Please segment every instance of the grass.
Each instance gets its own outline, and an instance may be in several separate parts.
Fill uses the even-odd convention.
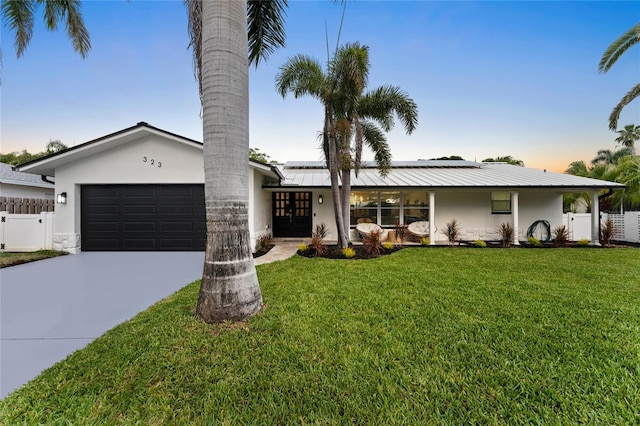
[[[264,311],[246,323],[208,325],[193,319],[198,283],[194,283],[114,329],[0,401],[0,424],[17,424],[277,424],[637,424],[640,393],[640,251],[636,249],[469,250],[409,248],[378,259],[365,261],[310,259],[299,256],[257,268],[266,305]]]
[[[15,253],[17,252],[4,252],[0,253],[0,268],[12,266],[59,256],[68,254],[66,252],[47,250],[41,250],[39,251]]]

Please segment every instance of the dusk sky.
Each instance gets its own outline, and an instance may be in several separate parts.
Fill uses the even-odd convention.
[[[528,167],[564,171],[573,160],[591,161],[598,149],[615,149],[615,133],[608,130],[608,117],[612,108],[628,90],[640,81],[640,44],[630,49],[607,74],[599,74],[596,65],[608,45],[640,20],[640,2],[487,1],[475,2],[441,1],[354,1],[348,1],[340,43],[357,41],[370,47],[370,89],[385,84],[398,85],[418,103],[419,126],[411,136],[404,135],[401,125],[388,136],[394,160],[411,160],[458,155],[470,161],[509,154],[524,161]],[[40,9],[32,40],[23,57],[16,60],[13,35],[2,25],[1,152],[44,150],[48,141],[56,138],[71,147],[142,122],[190,138],[202,141],[200,106],[188,43],[186,11],[182,1],[115,0],[111,1],[83,1],[83,15],[92,40],[92,50],[84,61],[74,52],[64,30],[45,32]],[[322,159],[317,135],[323,124],[323,108],[316,99],[281,98],[275,91],[274,77],[286,59],[298,53],[310,55],[327,64],[327,31],[331,50],[335,48],[343,6],[330,1],[289,0],[287,15],[287,45],[250,72],[250,145],[263,151],[279,162]],[[618,125],[640,124],[640,98],[624,109]]]

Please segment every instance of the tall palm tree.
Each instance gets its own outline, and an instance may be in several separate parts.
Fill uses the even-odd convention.
[[[614,165],[618,163],[621,159],[632,154],[631,148],[624,147],[614,151],[607,149],[598,150],[597,156],[592,159],[591,164],[595,166],[599,164],[608,165]]]
[[[640,125],[629,124],[625,126],[622,130],[616,132],[620,135],[614,140],[618,143],[624,147],[630,148],[633,156],[635,153],[635,142],[640,140]]]
[[[493,158],[488,158],[481,161],[484,162],[492,162],[505,163],[519,166],[524,167],[524,162],[521,160],[516,159],[510,155],[506,155],[508,156],[500,156]]]
[[[348,237],[344,231],[342,209],[340,201],[338,154],[335,107],[347,81],[342,71],[349,68],[346,64],[340,63],[335,59],[352,59],[344,56],[337,56],[328,62],[326,72],[318,61],[306,55],[299,54],[288,59],[281,67],[275,79],[276,90],[284,98],[290,92],[295,98],[310,96],[320,101],[324,109],[324,120],[322,132],[322,148],[330,175],[335,217],[338,235],[338,245],[345,248],[348,243]]]
[[[364,144],[372,150],[380,174],[385,177],[391,166],[391,152],[385,134],[394,127],[396,117],[404,126],[406,134],[411,134],[416,128],[418,115],[416,103],[398,87],[389,85],[376,88],[365,93],[370,66],[368,46],[352,43],[345,46],[336,54],[354,59],[339,61],[351,65],[349,82],[336,109],[338,120],[342,125],[337,126],[341,157],[339,161],[342,181],[341,197],[344,232],[349,235],[350,220],[351,171],[354,170],[356,178],[362,165],[362,153]]]
[[[612,43],[605,51],[599,63],[598,71],[605,74],[617,61],[619,57],[635,44],[640,42],[640,22],[631,28]],[[609,130],[616,131],[619,117],[623,108],[640,95],[640,84],[638,84],[630,89],[613,109],[609,118]]]
[[[337,49],[333,59],[329,61],[328,70],[325,74],[316,60],[304,55],[298,55],[291,58],[281,67],[276,79],[276,88],[284,98],[290,91],[296,98],[307,94],[321,100],[325,108],[325,124],[323,129],[325,160],[330,172],[339,245],[345,248],[348,244],[350,215],[349,204],[351,186],[350,182],[351,170],[355,168],[356,176],[360,168],[363,145],[367,145],[373,150],[379,170],[384,175],[389,171],[391,154],[384,133],[393,127],[395,115],[404,124],[407,132],[411,133],[417,124],[417,107],[414,101],[398,88],[393,86],[384,86],[363,94],[366,85],[369,70],[368,47],[355,43],[349,43]],[[338,175],[343,188],[339,189]]]
[[[262,306],[262,299],[251,253],[248,219],[248,179],[247,154],[249,147],[248,122],[248,62],[256,64],[276,48],[284,45],[284,8],[287,4],[286,0],[258,1],[215,1],[185,0],[189,14],[189,32],[194,53],[194,65],[199,82],[203,113],[205,192],[207,224],[207,242],[201,289],[196,310],[200,318],[207,322],[243,319],[256,313]],[[16,35],[16,51],[20,57],[32,36],[33,17],[38,6],[44,5],[45,20],[49,29],[56,29],[58,21],[64,21],[75,49],[83,58],[90,49],[89,36],[82,19],[79,0],[56,1],[34,0],[11,1],[2,0],[2,15]]]

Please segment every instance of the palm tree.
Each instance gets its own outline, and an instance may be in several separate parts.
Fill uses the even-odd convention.
[[[621,159],[632,154],[631,148],[624,147],[614,151],[607,149],[598,150],[597,156],[592,159],[591,164],[595,166],[599,164],[610,165],[614,165],[618,163]]]
[[[348,237],[344,231],[342,209],[340,201],[338,154],[338,150],[336,138],[336,118],[334,109],[343,89],[341,85],[347,84],[345,76],[340,74],[349,68],[346,64],[340,63],[336,59],[350,60],[350,57],[336,55],[335,59],[328,62],[326,73],[318,61],[308,56],[299,54],[288,59],[281,67],[275,79],[276,89],[283,98],[289,93],[293,94],[295,98],[310,96],[317,99],[322,103],[324,110],[324,121],[322,133],[322,147],[325,157],[325,161],[329,169],[335,217],[338,235],[338,245],[344,248],[348,245]]]
[[[307,95],[315,97],[322,102],[325,108],[325,124],[323,128],[323,147],[326,162],[330,172],[339,246],[344,247],[348,245],[350,216],[349,203],[351,187],[350,180],[351,169],[355,169],[356,176],[360,168],[363,145],[367,145],[373,150],[380,173],[384,175],[389,171],[391,154],[384,133],[394,126],[394,113],[404,125],[407,133],[412,133],[417,123],[417,107],[414,101],[398,88],[393,86],[384,86],[363,94],[366,85],[369,70],[368,47],[355,42],[339,47],[329,64],[327,73],[322,72],[322,68],[316,60],[304,55],[298,55],[291,58],[280,68],[280,72],[276,77],[276,88],[284,98],[289,91],[296,97]],[[339,189],[338,175],[343,189]]]
[[[196,311],[199,317],[207,322],[243,319],[256,313],[262,306],[262,298],[251,254],[248,221],[248,180],[247,153],[249,149],[248,128],[248,62],[257,64],[276,48],[284,44],[283,12],[287,0],[257,1],[215,1],[185,0],[189,16],[188,22],[196,74],[200,83],[200,92],[203,109],[205,192],[207,223],[207,242],[202,283]],[[55,1],[36,0],[10,1],[2,0],[2,14],[16,35],[16,49],[19,57],[31,39],[34,13],[39,5],[44,4],[48,29],[56,29],[58,21],[64,21],[75,49],[84,58],[90,48],[89,36],[82,19],[79,0]]]
[[[640,126],[638,125],[629,124],[625,126],[622,130],[616,131],[620,135],[614,140],[618,143],[624,147],[630,148],[633,156],[635,153],[635,142],[640,140]]]
[[[341,157],[339,160],[342,184],[341,197],[344,232],[349,236],[350,222],[351,171],[353,168],[356,178],[362,165],[362,156],[363,146],[367,145],[372,151],[380,174],[385,177],[391,166],[391,152],[385,134],[395,126],[394,116],[404,125],[406,134],[411,134],[416,128],[418,115],[416,103],[397,86],[382,86],[364,93],[370,66],[367,46],[354,43],[347,45],[336,54],[353,58],[339,62],[353,65],[349,71],[349,82],[336,109],[338,122],[343,124],[337,126]]]
[[[640,23],[638,23],[613,42],[605,51],[599,63],[598,71],[605,74],[616,62],[620,56],[624,53],[632,46],[640,41]],[[638,84],[630,89],[613,109],[609,118],[609,130],[616,131],[619,117],[623,108],[640,95],[640,84]]]

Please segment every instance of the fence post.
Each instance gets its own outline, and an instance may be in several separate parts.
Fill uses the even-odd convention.
[[[6,219],[8,212],[4,211],[0,212],[0,252],[4,252],[6,250],[5,241],[5,235]]]

